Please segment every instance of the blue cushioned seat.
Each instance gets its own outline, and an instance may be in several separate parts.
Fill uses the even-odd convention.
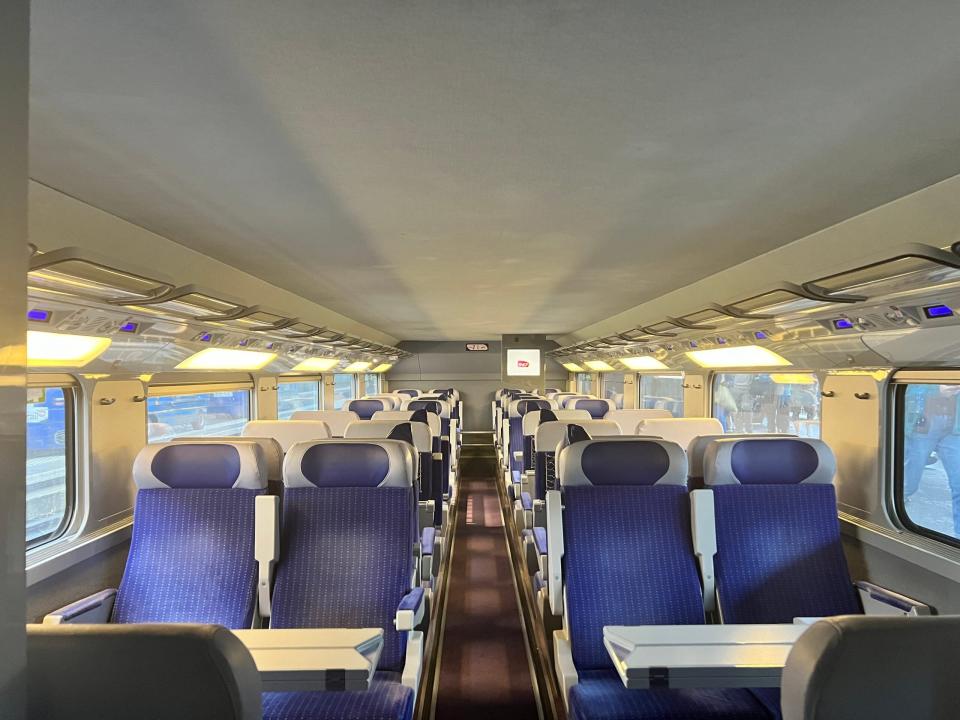
[[[377,671],[368,691],[350,692],[311,692],[263,693],[263,720],[343,720],[355,718],[365,720],[404,720],[412,716],[414,697],[413,690],[400,684],[400,673]]]

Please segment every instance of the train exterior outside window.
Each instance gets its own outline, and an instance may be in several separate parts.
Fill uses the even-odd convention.
[[[901,519],[913,530],[958,544],[960,540],[960,414],[957,407],[960,402],[960,384],[929,384],[919,383],[902,386],[899,405],[900,419],[898,431],[900,461],[897,468],[896,491]]]
[[[624,391],[624,377],[623,373],[605,373],[602,377],[603,397],[613,401],[617,409],[623,409],[624,405],[623,399]]]
[[[278,385],[278,419],[289,419],[297,411],[316,411],[321,409],[320,394],[320,382],[316,380],[288,382],[281,381]]]
[[[380,379],[379,375],[372,373],[368,373],[364,375],[364,390],[363,394],[368,395],[376,394],[380,392]]]
[[[26,436],[27,442],[26,465],[26,538],[28,549],[62,535],[72,513],[75,460],[73,452],[74,399],[72,387],[34,387],[28,389],[26,412]]]
[[[644,409],[666,409],[675,417],[683,417],[683,377],[678,374],[646,374],[639,377],[639,408]]]
[[[157,395],[147,397],[148,443],[164,442],[179,437],[229,436],[240,435],[243,427],[251,418],[250,404],[251,392],[246,389],[205,392]]]
[[[334,410],[340,410],[347,402],[355,397],[355,375],[348,373],[338,373],[334,375]]]
[[[593,390],[593,375],[590,373],[576,373],[576,389],[578,393],[586,395],[592,394]]]
[[[718,373],[713,379],[713,416],[720,420],[726,432],[747,433],[789,433],[804,437],[819,438],[821,421],[821,396],[818,377],[811,373]]]

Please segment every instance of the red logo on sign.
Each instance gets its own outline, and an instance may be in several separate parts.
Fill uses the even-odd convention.
[[[525,360],[518,360],[517,365],[521,368],[525,368],[529,367],[529,362]]]

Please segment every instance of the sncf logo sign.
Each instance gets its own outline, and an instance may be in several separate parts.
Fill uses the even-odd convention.
[[[517,367],[522,368],[529,368],[531,364],[527,361],[522,359],[517,361]]]

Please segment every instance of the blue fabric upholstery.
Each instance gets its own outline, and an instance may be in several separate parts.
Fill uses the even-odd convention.
[[[666,451],[658,443],[644,442],[605,442],[592,444],[586,447],[581,458],[581,467],[585,476],[595,485],[635,485],[639,484],[652,485],[665,475],[669,467],[670,459]]]
[[[521,504],[523,510],[529,511],[533,509],[533,501],[530,493],[526,492],[522,492],[520,495]]]
[[[374,444],[326,443],[317,443],[305,452],[301,461],[301,472],[308,481],[319,487],[356,487],[360,486],[375,487],[383,481],[389,471],[389,457],[385,449]]]
[[[835,493],[832,485],[727,485],[714,487],[718,553],[715,567],[718,596],[725,623],[788,623],[799,616],[825,616],[862,613],[862,609],[850,579],[840,540]]]
[[[119,587],[111,621],[118,623],[175,622],[214,623],[233,629],[250,628],[255,605],[256,565],[254,558],[254,499],[261,491],[237,489],[186,489],[182,490],[144,489],[137,493],[131,544],[123,577]]]
[[[614,670],[580,672],[579,683],[570,690],[569,720],[755,720],[771,717],[749,691],[717,689],[673,690],[626,690]]]
[[[520,417],[524,416],[526,413],[537,410],[545,410],[550,409],[551,404],[550,401],[542,399],[526,399],[518,402],[517,412]]]
[[[413,690],[400,684],[400,673],[376,672],[368,691],[350,692],[311,692],[263,693],[263,720],[408,720],[413,714]]]
[[[170,445],[161,449],[152,460],[150,468],[157,480],[172,488],[231,488],[239,477],[241,469],[241,462],[238,450],[234,446],[223,444],[185,444],[181,445]]]
[[[374,399],[368,399],[364,400],[353,400],[348,403],[345,409],[356,413],[363,420],[370,420],[374,414],[379,411],[386,410],[387,406],[385,401]]]
[[[605,400],[595,399],[580,399],[576,405],[576,409],[581,410],[587,410],[593,419],[603,419],[609,410],[611,405]]]
[[[509,435],[509,454],[510,467],[515,470],[523,470],[523,461],[517,461],[514,456],[514,452],[521,452],[523,448],[522,419],[514,418],[510,420]]]
[[[422,410],[436,414],[441,416],[441,400],[414,400],[409,402],[407,406],[409,410],[413,411]]]
[[[385,635],[384,647],[378,668],[382,670],[401,670],[406,639],[394,629],[395,611],[408,590],[413,566],[413,545],[417,532],[412,488],[287,488],[284,498],[281,549],[281,558],[276,570],[271,626],[279,628],[383,627]]]
[[[813,474],[819,464],[819,460],[816,450],[811,446],[792,439],[777,439],[751,440],[747,439],[736,443],[731,454],[731,466],[738,481],[743,485],[760,484],[797,484]]]
[[[603,627],[609,625],[698,624],[704,623],[701,587],[690,535],[689,497],[684,486],[584,486],[566,488],[564,497],[565,582],[573,658],[578,670],[608,669],[611,662],[602,641]]]

